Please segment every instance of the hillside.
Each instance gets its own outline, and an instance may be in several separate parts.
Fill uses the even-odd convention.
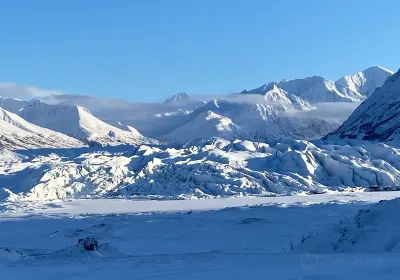
[[[50,105],[44,103],[37,100],[34,100],[26,105],[23,109],[18,112],[21,117],[37,125],[51,129],[92,144],[105,145],[130,144],[140,144],[148,140],[135,130],[126,131],[113,126],[95,117],[85,108],[78,106]]]
[[[400,71],[399,71],[389,78],[381,88],[379,88],[353,112],[347,120],[334,132],[329,135],[325,138],[332,139],[342,138],[381,141],[400,140]]]
[[[58,148],[81,147],[85,144],[78,140],[58,132],[43,128],[28,122],[17,115],[0,108],[0,148],[13,149],[23,149],[46,148]]]

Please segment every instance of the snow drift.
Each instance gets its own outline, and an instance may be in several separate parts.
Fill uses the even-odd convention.
[[[310,237],[297,247],[295,251],[299,252],[320,253],[348,252],[361,253],[385,253],[389,252],[396,253],[400,253],[400,227],[399,229],[400,218],[396,214],[400,206],[400,199],[398,198],[393,200],[383,201],[367,209],[362,209],[355,217],[344,220],[331,228],[313,237]]]

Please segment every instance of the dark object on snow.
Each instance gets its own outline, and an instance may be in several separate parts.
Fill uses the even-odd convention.
[[[188,214],[192,214],[194,212],[191,210],[186,213]]]
[[[238,223],[241,224],[246,224],[261,223],[266,223],[268,222],[264,219],[258,218],[246,218],[242,220]]]
[[[400,190],[400,186],[385,186],[371,185],[373,186],[368,186],[366,189],[366,191],[374,192],[381,191],[398,191]]]
[[[85,237],[87,238],[80,239],[78,240],[78,244],[83,246],[84,250],[89,251],[97,251],[98,247],[98,241],[95,239],[91,237]]]

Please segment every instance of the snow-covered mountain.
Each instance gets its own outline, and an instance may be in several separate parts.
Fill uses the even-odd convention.
[[[291,94],[274,84],[271,90],[270,90],[266,92],[265,91],[264,98],[268,103],[271,102],[277,103],[282,106],[286,106],[288,105],[292,106],[296,109],[304,110],[313,108],[310,104],[310,103],[295,95]]]
[[[308,103],[289,95],[294,99],[289,99],[285,93],[276,89],[267,92],[267,96],[256,99],[252,98],[246,101],[241,98],[237,99],[237,95],[227,98],[218,100],[214,99],[185,117],[185,119],[181,118],[181,121],[187,120],[171,132],[159,137],[159,139],[177,140],[179,143],[194,138],[207,138],[213,136],[220,136],[224,135],[230,139],[235,135],[238,139],[259,140],[273,140],[293,138],[296,139],[317,139],[336,129],[340,124],[336,120],[328,121],[320,118],[312,117],[297,117],[298,107],[302,110],[309,110],[312,108]],[[216,135],[210,135],[213,131]]]
[[[177,93],[172,96],[164,101],[164,103],[168,103],[183,102],[190,100],[190,98],[187,93],[183,92],[178,92],[180,93]]]
[[[337,87],[340,88],[340,91],[349,94],[353,93],[356,96],[361,95],[367,98],[370,97],[375,90],[383,85],[388,78],[390,76],[394,74],[394,72],[384,68],[380,66],[374,66],[356,74],[343,77],[336,82]]]
[[[374,66],[367,69],[352,76],[346,76],[335,82],[319,76],[307,77],[308,78],[289,80],[284,80],[277,82],[272,82],[248,91],[242,91],[242,93],[251,94],[261,94],[263,95],[274,88],[278,88],[288,93],[299,97],[311,103],[330,102],[357,102],[365,100],[377,88],[383,85],[387,78],[393,74],[393,72],[378,66]]]
[[[96,117],[114,126],[119,122],[124,125],[128,125],[136,129],[145,136],[153,138],[167,133],[171,131],[181,124],[180,118],[190,113],[194,110],[204,105],[204,102],[190,98],[179,98],[179,94],[172,96],[169,102],[136,103],[120,100],[109,99],[91,96],[81,96],[80,95],[62,95],[52,96],[51,100],[41,98],[41,100],[48,104],[52,104],[74,106],[80,106],[88,109]]]
[[[106,145],[127,144],[139,144],[150,140],[142,136],[137,130],[131,129],[123,130],[113,126],[95,117],[85,108],[78,106],[50,105],[44,103],[38,100],[34,100],[29,103],[21,110],[18,113],[21,117],[37,125],[57,131],[89,143],[92,144]]]
[[[389,78],[381,88],[379,88],[352,113],[348,119],[334,132],[327,136],[328,139],[344,138],[382,141],[395,140],[400,140],[400,70]]]
[[[217,114],[211,111],[205,111],[197,116],[189,122],[179,127],[166,135],[161,137],[163,139],[174,142],[184,143],[190,140],[200,138],[204,138],[219,137],[231,140],[240,139],[246,139],[247,137],[245,131],[239,126],[233,123],[231,119]]]
[[[58,132],[53,131],[30,123],[14,113],[9,112],[0,107],[0,148],[13,149],[23,149],[46,148],[58,148],[81,147],[85,144],[78,140]]]
[[[289,93],[299,97],[311,103],[328,102],[355,102],[360,100],[362,96],[357,97],[353,97],[340,92],[336,87],[335,82],[326,79],[322,77],[316,76],[301,79],[289,80],[285,80],[278,82],[272,82],[255,89],[247,91],[243,91],[242,93],[259,94],[263,95],[274,88],[279,88]]]

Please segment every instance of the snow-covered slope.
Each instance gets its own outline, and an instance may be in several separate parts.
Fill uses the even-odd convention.
[[[66,135],[32,124],[15,114],[5,110],[0,107],[0,148],[15,149],[51,148],[64,147],[80,147],[85,145],[82,142]]]
[[[356,74],[343,77],[336,82],[337,87],[340,88],[341,92],[345,92],[348,94],[352,94],[352,93],[356,96],[360,95],[366,97],[366,98],[370,97],[375,90],[383,85],[388,78],[389,77],[394,74],[394,72],[379,66],[374,66],[376,67],[371,67],[363,71]]]
[[[360,210],[356,216],[342,221],[338,224],[327,230],[315,236],[308,238],[296,248],[296,252],[304,252],[325,254],[330,253],[352,252],[359,253],[400,253],[400,218],[397,212],[400,207],[400,198],[392,200],[383,201],[369,208]]]
[[[299,97],[311,103],[330,102],[357,102],[365,100],[376,88],[380,87],[393,72],[378,66],[374,67],[371,67],[353,76],[346,76],[340,79],[336,82],[329,80],[319,76],[307,77],[308,78],[289,80],[283,80],[279,82],[272,82],[255,89],[247,91],[243,91],[242,93],[258,94],[265,94],[276,87],[288,93]]]
[[[312,103],[325,102],[354,102],[359,101],[361,97],[356,97],[349,95],[343,93],[338,90],[334,82],[325,78],[317,76],[307,77],[309,78],[291,80],[278,83],[280,84],[278,85],[288,92],[292,93]]]
[[[326,137],[330,139],[343,138],[358,139],[384,141],[389,140],[400,140],[400,70],[389,78],[381,88],[379,88],[353,112],[347,120],[334,132]]]
[[[271,90],[267,91],[264,95],[264,99],[268,102],[273,102],[277,103],[282,106],[286,106],[289,105],[294,107],[294,108],[302,110],[311,109],[312,107],[308,102],[297,96],[289,93],[274,84]]]
[[[112,125],[118,122],[135,128],[143,135],[154,138],[167,133],[178,127],[186,121],[181,122],[181,117],[185,118],[185,116],[194,110],[204,105],[204,102],[193,99],[180,98],[175,95],[170,98],[171,101],[159,103],[133,103],[128,101],[108,99],[90,96],[83,96],[63,95],[57,97],[58,105],[81,106],[87,109],[96,117]],[[43,102],[48,103],[47,98]]]
[[[233,123],[231,119],[222,116],[212,112],[213,111],[206,111],[196,116],[193,120],[183,125],[162,137],[166,140],[174,142],[184,143],[190,140],[198,138],[203,138],[220,137],[231,140],[240,139],[247,139],[246,134],[241,127]]]
[[[139,144],[149,140],[144,137],[138,132],[132,128],[132,130],[128,131],[120,129],[100,120],[92,115],[88,110],[82,107],[78,106],[49,105],[37,100],[33,100],[18,112],[20,116],[27,120],[40,126],[55,130],[92,144],[108,145],[125,144]]]
[[[12,156],[4,165],[0,165],[0,174],[9,174],[0,178],[2,187],[17,195],[11,195],[11,199],[47,200],[72,197],[83,198],[118,196],[126,197],[137,196],[141,197],[180,198],[206,198],[222,196],[260,195],[308,193],[319,193],[329,190],[337,190],[342,187],[395,186],[400,184],[400,150],[383,144],[352,142],[343,142],[336,145],[319,141],[313,143],[305,141],[294,141],[266,143],[236,140],[214,139],[194,140],[179,149],[146,146],[132,147],[123,146],[115,147],[60,150],[40,152],[29,151],[21,152],[19,156]]]

